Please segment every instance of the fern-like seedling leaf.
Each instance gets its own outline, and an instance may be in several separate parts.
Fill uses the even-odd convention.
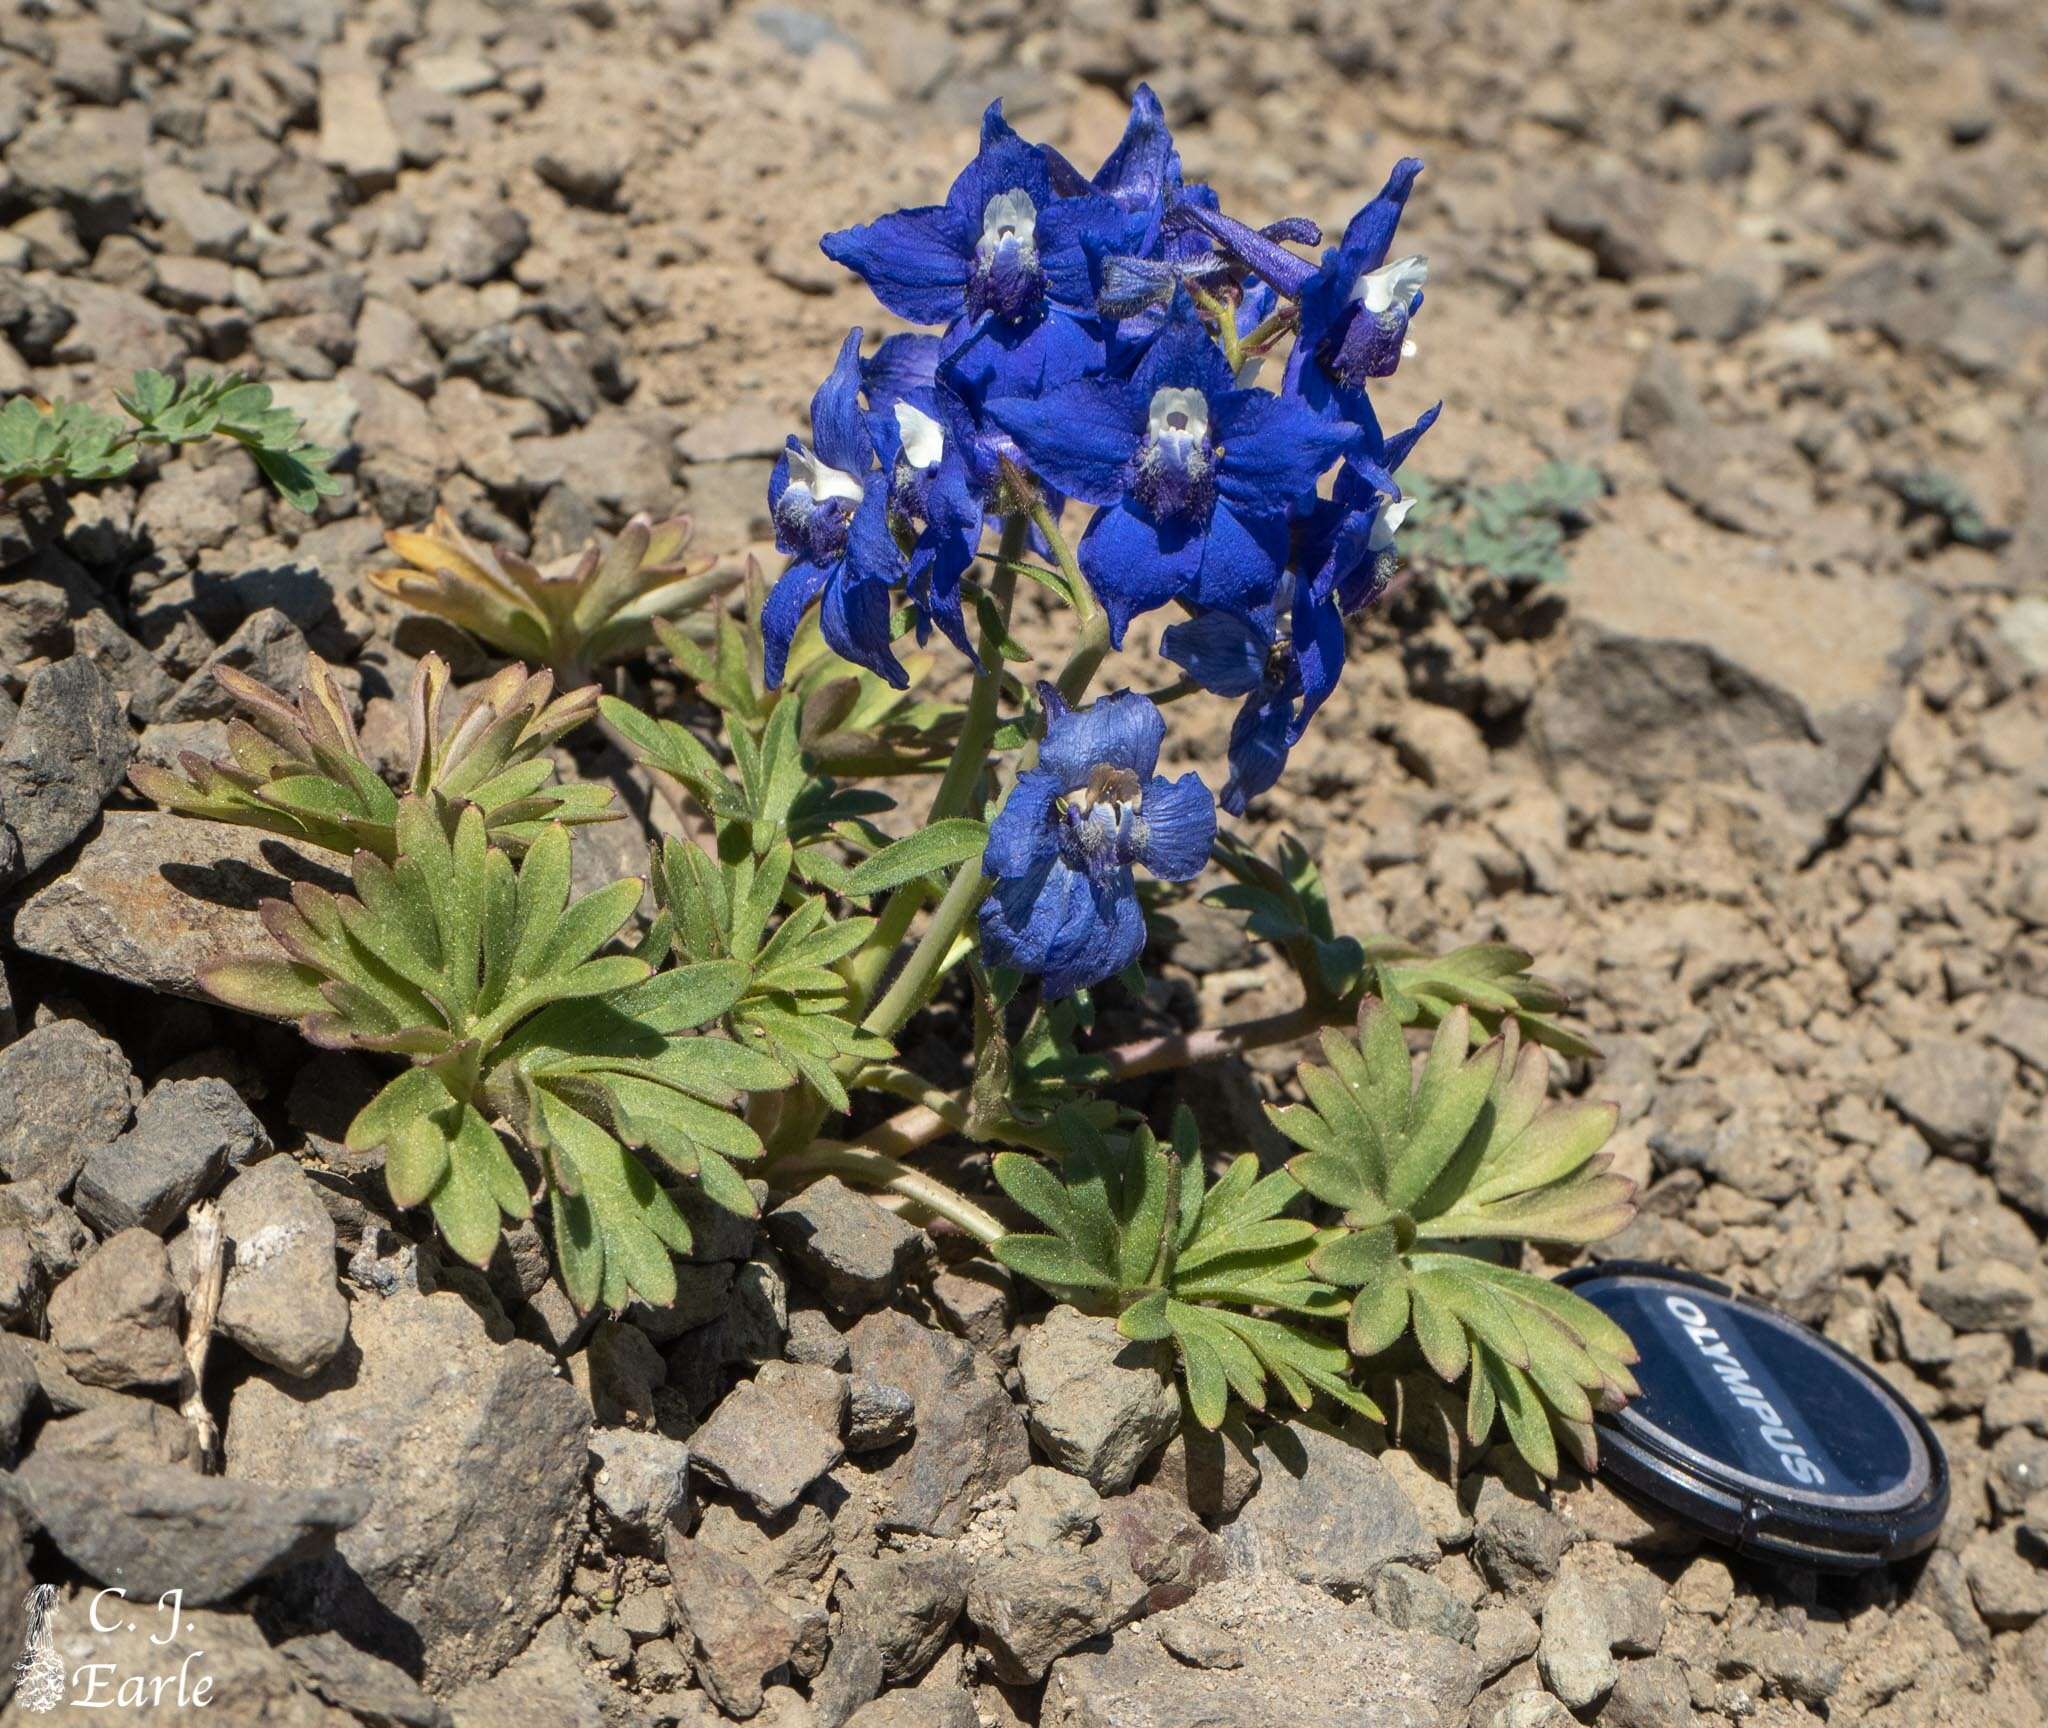
[[[1410,1333],[1429,1367],[1447,1381],[1471,1375],[1467,1430],[1476,1445],[1500,1422],[1532,1468],[1554,1475],[1560,1442],[1584,1460],[1593,1456],[1593,1413],[1634,1393],[1627,1337],[1583,1299],[1549,1282],[1450,1247],[1490,1239],[1582,1246],[1619,1230],[1634,1213],[1634,1189],[1601,1150],[1616,1121],[1610,1105],[1548,1099],[1548,1058],[1508,1020],[1498,1038],[1473,1051],[1469,1010],[1460,1003],[1447,1011],[1418,1072],[1412,1067],[1397,1007],[1370,999],[1354,1040],[1332,1031],[1323,1038],[1328,1066],[1305,1064],[1298,1075],[1308,1103],[1269,1109],[1275,1125],[1302,1149],[1287,1169],[1308,1193],[1343,1213],[1343,1227],[1316,1246],[1309,1263],[1313,1275],[1352,1292],[1346,1340],[1356,1357],[1376,1356]]]

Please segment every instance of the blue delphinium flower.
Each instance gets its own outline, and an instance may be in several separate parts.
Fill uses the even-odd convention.
[[[1131,618],[1174,599],[1244,613],[1271,601],[1288,548],[1287,512],[1313,495],[1317,480],[1352,440],[1354,430],[1321,419],[1293,399],[1238,386],[1220,350],[1184,292],[1128,379],[1087,378],[1037,398],[990,402],[988,413],[1017,439],[1036,474],[1099,508],[1077,548],[1080,566],[1108,616],[1112,643],[1120,647]]]
[[[1244,698],[1228,741],[1230,772],[1219,801],[1234,816],[1279,780],[1291,750],[1340,679],[1346,648],[1345,620],[1382,597],[1397,565],[1393,539],[1413,501],[1403,498],[1391,474],[1437,417],[1434,407],[1413,427],[1388,441],[1379,461],[1349,458],[1340,469],[1329,500],[1319,500],[1296,524],[1293,564],[1271,603],[1241,615],[1207,609],[1163,632],[1160,651],[1204,688],[1218,695]]]
[[[1079,710],[1069,708],[1050,685],[1040,684],[1047,724],[1036,767],[1021,773],[991,827],[982,867],[995,884],[979,915],[982,952],[987,960],[1038,977],[1045,997],[1054,1001],[1113,976],[1136,959],[1144,946],[1144,924],[1132,868],[1140,863],[1163,881],[1188,881],[1203,869],[1216,833],[1216,812],[1211,794],[1194,772],[1173,781],[1154,774],[1165,725],[1157,707],[1140,693],[1117,691]]]
[[[824,639],[841,657],[870,669],[900,689],[908,679],[891,652],[891,589],[904,575],[904,559],[888,523],[889,477],[875,468],[875,447],[861,404],[860,328],[853,329],[845,339],[833,370],[811,400],[812,441],[808,447],[792,435],[771,476],[769,499],[777,546],[793,560],[766,599],[762,614],[766,684],[780,687],[793,637],[805,611],[817,600]]]
[[[1296,343],[1288,364],[1286,387],[1326,415],[1365,427],[1373,424],[1366,392],[1369,381],[1391,375],[1413,346],[1408,337],[1409,321],[1420,308],[1428,267],[1420,255],[1388,260],[1398,222],[1422,162],[1407,157],[1397,164],[1383,190],[1350,221],[1339,245],[1325,253],[1322,266],[1299,287],[1300,320]]]
[[[862,276],[885,307],[916,324],[973,327],[979,340],[973,359],[963,363],[983,394],[1069,380],[1101,360],[1102,337],[1095,321],[1086,241],[1122,231],[1134,222],[1111,197],[1081,187],[1067,197],[1056,194],[1048,152],[1021,139],[1003,119],[998,101],[985,114],[979,152],[952,184],[944,204],[904,209],[823,237],[825,254]]]

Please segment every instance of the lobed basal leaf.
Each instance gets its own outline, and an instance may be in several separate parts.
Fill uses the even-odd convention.
[[[1303,1410],[1320,1394],[1378,1420],[1379,1408],[1349,1382],[1346,1347],[1314,1324],[1343,1317],[1344,1299],[1310,1269],[1320,1232],[1307,1220],[1281,1216],[1302,1191],[1284,1171],[1260,1176],[1255,1155],[1239,1155],[1212,1186],[1206,1182],[1192,1116],[1183,1109],[1165,1147],[1144,1126],[1127,1135],[1104,1135],[1079,1109],[1067,1108],[1055,1119],[1068,1151],[1059,1171],[1020,1153],[999,1153],[994,1164],[996,1179],[1011,1199],[1047,1227],[1046,1234],[1011,1233],[994,1244],[995,1255],[1005,1264],[1076,1305],[1117,1314],[1121,1331],[1135,1340],[1173,1341],[1194,1415],[1211,1429],[1223,1421],[1231,1395],[1253,1409],[1266,1409],[1272,1385]]]
[[[266,902],[260,914],[286,956],[225,963],[202,977],[219,999],[254,1012],[293,1015],[314,1043],[404,1055],[412,1061],[357,1115],[347,1134],[352,1149],[382,1152],[393,1202],[428,1207],[453,1250],[480,1266],[495,1252],[503,1220],[529,1217],[535,1191],[548,1192],[565,1286],[581,1306],[672,1301],[677,1284],[669,1256],[690,1246],[687,1218],[642,1154],[731,1210],[752,1215],[756,1200],[734,1165],[761,1156],[761,1141],[734,1108],[740,1093],[785,1088],[796,1072],[762,1051],[720,1036],[690,1036],[734,1013],[755,981],[752,967],[728,958],[656,972],[646,956],[607,951],[640,902],[643,884],[629,879],[572,900],[569,832],[558,823],[540,827],[518,862],[490,841],[482,809],[411,795],[395,801],[392,858],[357,850],[351,862],[352,895],[297,884],[289,901]],[[523,1171],[493,1123],[508,1121],[539,1164]]]
[[[1634,1188],[1602,1150],[1617,1118],[1611,1105],[1547,1100],[1548,1061],[1541,1047],[1523,1043],[1512,1020],[1497,1038],[1473,1051],[1469,1010],[1460,1004],[1445,1014],[1418,1073],[1411,1064],[1397,1008],[1369,999],[1355,1041],[1333,1031],[1323,1037],[1327,1067],[1305,1063],[1298,1074],[1309,1103],[1268,1108],[1274,1124],[1303,1150],[1287,1166],[1306,1191],[1343,1213],[1343,1229],[1316,1247],[1309,1265],[1316,1276],[1352,1292],[1346,1339],[1355,1356],[1375,1357],[1412,1333],[1426,1363],[1446,1381],[1471,1376],[1467,1434],[1476,1446],[1488,1437],[1498,1416],[1532,1468],[1554,1475],[1560,1442],[1590,1461],[1595,1407],[1616,1405],[1636,1389],[1626,1365],[1636,1359],[1624,1335],[1582,1299],[1548,1282],[1455,1247],[1494,1239],[1579,1246],[1613,1234],[1634,1214]]]

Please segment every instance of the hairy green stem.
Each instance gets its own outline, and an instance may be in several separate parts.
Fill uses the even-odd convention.
[[[946,771],[928,814],[928,823],[966,814],[975,788],[985,767],[989,746],[996,730],[1003,662],[999,649],[1000,633],[990,630],[983,633],[980,650],[984,668],[974,680],[957,749]],[[1017,579],[1014,567],[1026,543],[1030,517],[1015,514],[1005,520],[988,594],[1006,631],[1012,609]]]
[[[889,1038],[929,1000],[948,953],[980,905],[987,887],[979,855],[961,865],[926,929],[890,987],[862,1022],[863,1029]]]
[[[777,1161],[775,1177],[835,1174],[894,1193],[966,1232],[985,1245],[991,1245],[1009,1232],[999,1219],[945,1183],[872,1146],[844,1146],[817,1143]]]
[[[1097,602],[1052,509],[1039,497],[1032,503],[1031,520],[1043,536],[1073,594],[1075,607],[1080,623],[1080,640],[1055,683],[1063,699],[1077,706],[1093,679],[1109,649],[1108,616]]]

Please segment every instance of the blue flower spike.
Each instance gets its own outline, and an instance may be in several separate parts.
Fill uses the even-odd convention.
[[[1141,694],[1121,690],[1075,710],[1047,683],[1037,687],[1047,721],[1037,766],[1021,773],[991,827],[982,867],[995,884],[979,915],[982,950],[987,960],[1039,978],[1044,998],[1055,1001],[1116,975],[1140,955],[1146,937],[1132,869],[1140,864],[1163,881],[1189,881],[1205,867],[1216,832],[1215,800],[1194,772],[1172,781],[1155,773],[1165,723],[1156,706]]]

